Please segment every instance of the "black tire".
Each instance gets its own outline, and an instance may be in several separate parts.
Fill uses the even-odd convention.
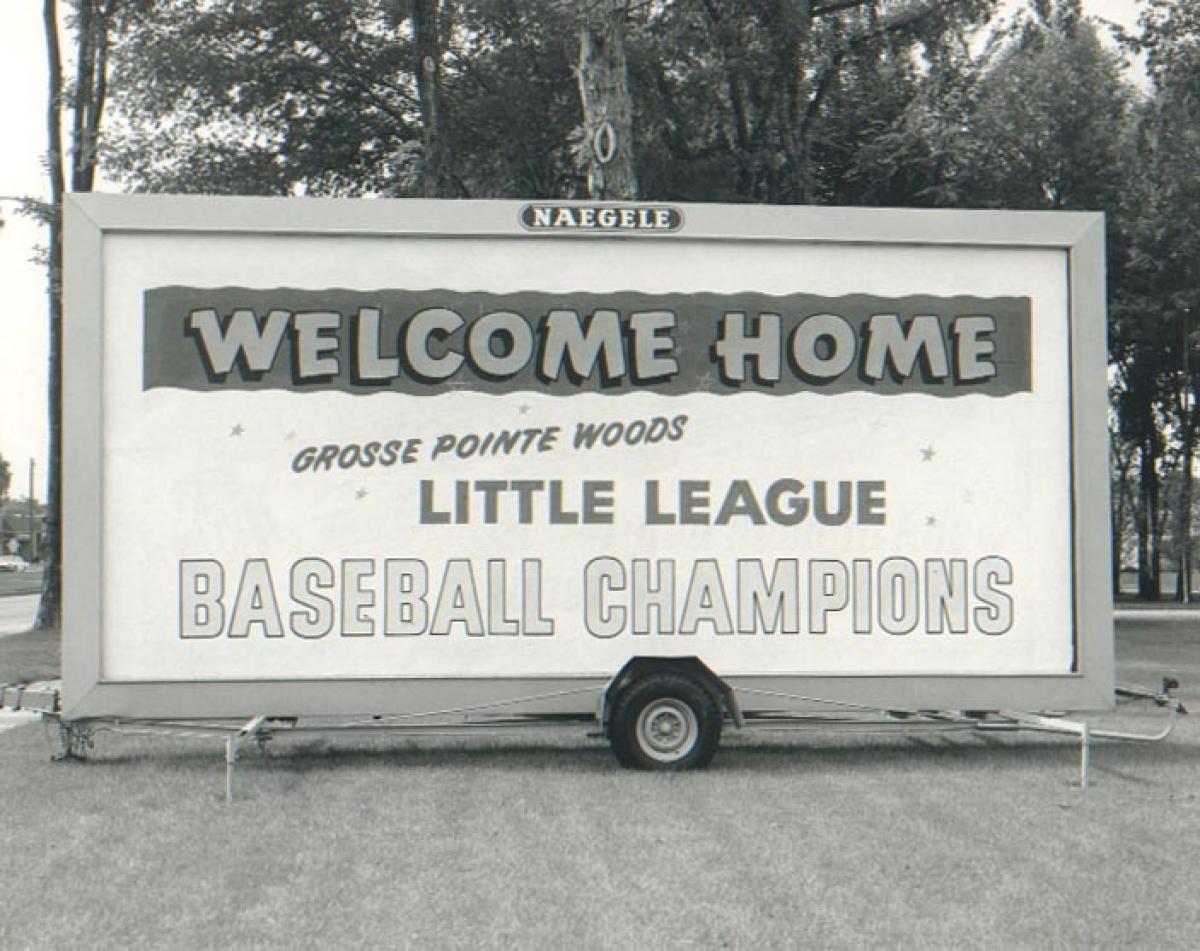
[[[702,768],[710,762],[719,745],[721,729],[721,710],[711,693],[693,679],[681,674],[664,671],[643,676],[621,692],[615,702],[610,721],[610,741],[618,762],[626,768],[675,771]]]

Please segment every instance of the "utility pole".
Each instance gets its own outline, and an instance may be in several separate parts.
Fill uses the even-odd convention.
[[[31,457],[29,465],[29,510],[30,562],[36,562],[38,557],[37,544],[36,524],[35,520],[36,510],[34,491],[35,461]]]

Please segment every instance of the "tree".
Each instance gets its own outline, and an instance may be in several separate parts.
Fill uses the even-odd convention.
[[[473,0],[457,7],[457,28],[448,49],[444,83],[445,97],[455,105],[445,116],[447,141],[455,157],[455,185],[458,194],[477,197],[571,197],[582,193],[586,187],[580,152],[583,136],[576,71],[579,55],[578,16],[575,4],[552,0]]]
[[[862,89],[902,96],[903,82],[897,90],[887,90],[888,79],[912,75],[923,52],[937,49],[960,29],[981,22],[995,7],[993,0],[954,0],[950,2],[869,2],[862,0],[740,0],[728,3],[704,0],[696,7],[711,38],[712,56],[722,74],[720,86],[726,114],[722,129],[737,166],[735,170],[737,199],[780,203],[822,201],[835,197],[842,172],[822,148],[829,113],[826,107],[837,98],[847,104]],[[872,74],[871,63],[883,69]]]
[[[794,201],[839,198],[845,171],[824,147],[826,103],[858,101],[862,114],[878,99],[894,112],[920,79],[918,61],[991,11],[997,0],[696,0],[643,4],[615,0],[249,0],[233,5],[158,0],[139,9],[114,51],[122,78],[106,143],[110,171],[137,189],[172,191],[541,197],[593,195],[736,201]],[[877,123],[840,147],[844,157],[881,127]]]
[[[135,14],[114,52],[122,79],[115,98],[117,121],[108,136],[108,170],[138,190],[219,193],[486,197],[574,195],[584,187],[572,147],[580,141],[581,111],[577,81],[580,17],[576,4],[555,0],[253,0],[235,5],[210,5],[199,11],[187,0],[160,0]]]
[[[1168,393],[1171,376],[1169,351],[1161,345],[1158,331],[1159,323],[1151,312],[1143,312],[1146,319],[1133,337],[1132,329],[1115,347],[1114,376],[1111,397],[1117,417],[1116,435],[1123,446],[1137,460],[1132,467],[1137,484],[1129,491],[1136,542],[1139,597],[1153,600],[1161,596],[1162,542],[1167,510],[1163,484],[1168,453],[1163,395]],[[1123,523],[1115,523],[1114,527],[1120,529]],[[1118,552],[1123,546],[1116,541]]]
[[[448,27],[443,21],[448,6],[437,0],[411,0],[411,11],[414,63],[412,69],[416,84],[420,108],[422,137],[422,193],[425,198],[448,197],[450,193],[442,104],[442,37]]]
[[[920,33],[896,31],[863,41],[843,59],[838,75],[830,81],[812,134],[811,159],[822,180],[822,198],[838,204],[904,206],[958,203],[947,187],[957,158],[971,143],[960,131],[968,127],[964,113],[979,78],[975,61],[970,52],[974,23],[965,18],[948,24],[935,40],[924,42]],[[855,32],[866,37],[874,25],[869,14],[860,14]]]
[[[12,471],[9,462],[0,454],[0,504],[6,499],[12,482]]]
[[[589,197],[599,200],[610,199],[634,200],[639,196],[635,169],[634,112],[625,53],[624,26],[628,13],[628,0],[585,0],[580,20],[579,41],[578,85],[583,117],[582,151]]]
[[[105,168],[137,190],[287,195],[295,193],[421,195],[426,189],[426,170],[439,164],[426,162],[420,97],[413,72],[417,64],[416,45],[405,25],[413,11],[407,0],[251,0],[245,3],[196,5],[188,0],[160,0],[129,10],[112,53],[121,81],[114,93],[114,120],[106,135]],[[448,173],[444,167],[431,173],[436,182]]]
[[[59,628],[61,621],[61,465],[62,377],[61,373],[62,331],[62,213],[65,184],[63,147],[61,134],[63,102],[58,12],[56,0],[44,0],[43,23],[47,48],[48,87],[47,96],[47,121],[48,149],[46,165],[50,186],[51,201],[45,216],[49,231],[47,266],[49,333],[48,398],[48,517],[46,521],[47,545],[44,558],[43,588],[34,625],[35,629]]]
[[[1029,209],[1114,209],[1124,188],[1126,121],[1131,103],[1131,91],[1122,78],[1119,56],[1101,43],[1095,24],[1083,17],[1077,0],[1062,0],[1031,20],[1018,20],[982,77],[973,116],[972,133],[977,144],[958,172],[973,184],[971,191],[979,203],[994,207]]]
[[[1195,320],[1200,313],[1200,182],[1194,172],[1200,159],[1200,13],[1193,4],[1167,0],[1152,0],[1142,17],[1135,45],[1145,54],[1154,94],[1136,113],[1135,169],[1122,210],[1129,245],[1126,278],[1116,297],[1114,335],[1124,360],[1154,367],[1158,390],[1143,397],[1158,401],[1158,420],[1148,420],[1144,410],[1134,417],[1144,426],[1157,425],[1160,431],[1153,437],[1162,449],[1176,449],[1180,476],[1174,531],[1180,582],[1176,595],[1182,600],[1190,600],[1194,495],[1193,460],[1198,420],[1195,408],[1200,402],[1200,367]],[[1145,451],[1140,461],[1144,481],[1152,477],[1154,457]],[[1153,443],[1148,433],[1137,433],[1148,447]]]
[[[62,209],[65,191],[91,191],[98,163],[100,130],[107,99],[109,67],[109,42],[119,0],[71,0],[66,22],[74,41],[74,79],[69,85],[64,82],[58,0],[43,0],[43,25],[47,54],[47,91],[46,122],[48,146],[46,164],[50,190],[50,202],[26,202],[26,210],[42,220],[49,228],[46,253],[49,336],[48,384],[49,439],[43,587],[34,626],[38,630],[58,628],[61,622],[62,402]],[[70,121],[69,152],[64,152],[63,125],[68,113]]]

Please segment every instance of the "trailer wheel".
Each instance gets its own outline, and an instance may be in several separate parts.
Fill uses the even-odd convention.
[[[719,744],[721,728],[721,717],[717,702],[710,692],[692,678],[671,672],[650,673],[634,682],[620,694],[614,706],[610,724],[610,739],[616,759],[623,767],[647,770],[683,770],[703,767],[711,760]]]

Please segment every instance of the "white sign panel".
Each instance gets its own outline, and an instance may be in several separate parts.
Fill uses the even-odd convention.
[[[353,233],[115,230],[102,239],[100,388],[100,678],[107,683],[226,681],[609,676],[634,655],[697,656],[723,676],[1068,677],[1078,673],[1072,388],[1071,269],[1063,246],[839,240],[687,240],[692,209],[616,210],[503,205],[513,222],[511,235],[404,230]]]

